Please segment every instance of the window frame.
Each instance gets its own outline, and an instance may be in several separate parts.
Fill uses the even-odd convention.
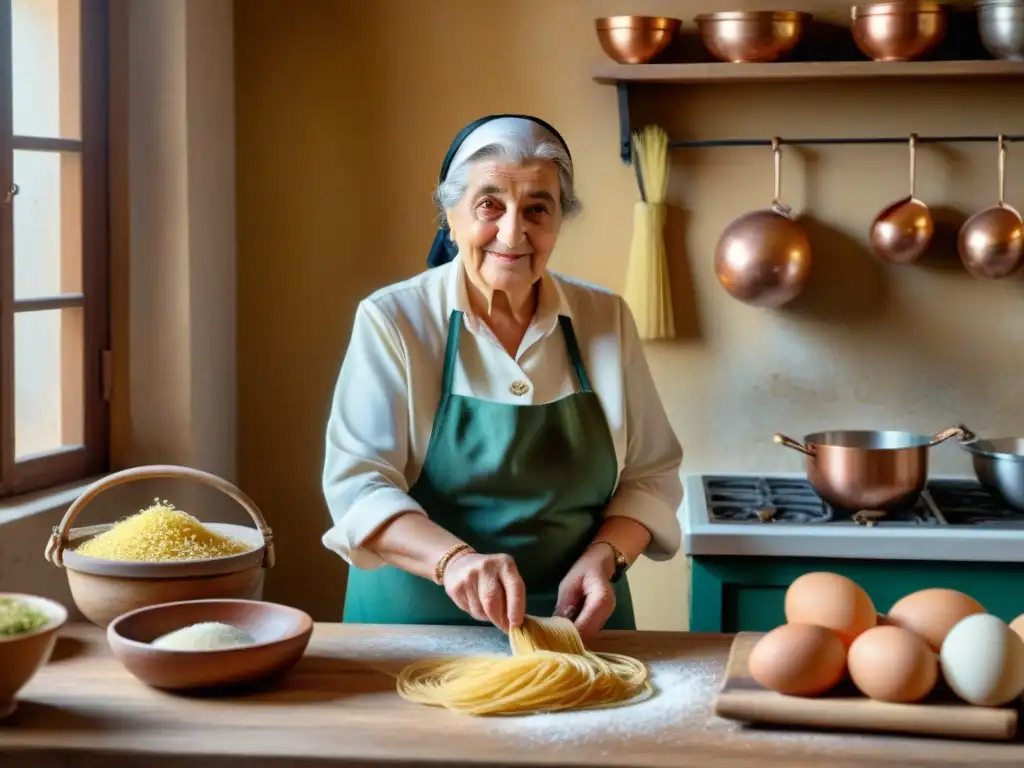
[[[11,46],[13,0],[0,0],[0,43],[7,51],[0,50],[0,204],[13,186],[13,154],[15,150],[59,151],[62,146],[81,155],[82,191],[82,300],[67,305],[83,307],[84,444],[70,446],[15,462],[14,345],[14,319],[16,311],[13,281],[14,252],[13,211],[17,197],[0,209],[0,498],[42,490],[106,472],[109,467],[109,349],[110,331],[109,280],[110,252],[108,172],[109,70],[109,0],[81,0],[80,76],[81,102],[81,140],[70,140],[13,136],[13,58]],[[37,309],[47,303],[54,308],[62,306],[60,296],[33,303]]]

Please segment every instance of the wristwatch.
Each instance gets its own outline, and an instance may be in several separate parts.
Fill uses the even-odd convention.
[[[610,583],[615,583],[620,580],[622,576],[629,567],[629,562],[623,553],[609,541],[605,540],[594,541],[592,545],[603,544],[609,547],[613,554],[615,566],[615,570],[610,578]]]

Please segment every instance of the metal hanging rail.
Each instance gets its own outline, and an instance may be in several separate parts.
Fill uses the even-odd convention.
[[[909,143],[909,133],[903,136],[885,137],[834,137],[781,139],[782,144],[792,146],[861,145],[896,145]],[[621,160],[627,165],[632,163],[632,144],[629,96],[630,87],[628,82],[618,82],[617,87],[617,103],[619,122],[619,151]],[[687,149],[733,147],[772,147],[772,138],[748,139],[675,140],[669,143],[670,149]],[[918,136],[918,144],[989,143],[997,143],[998,135],[966,135],[962,136]],[[1004,135],[1004,142],[1024,142],[1024,135]]]
[[[780,139],[781,145],[798,146],[829,145],[859,145],[906,144],[911,140],[908,136],[888,137],[844,137]],[[680,140],[670,142],[669,146],[673,149],[729,147],[771,147],[773,143],[771,138],[761,139]],[[996,135],[966,136],[917,136],[917,144],[976,143],[997,143],[1000,137]],[[1004,142],[1024,142],[1024,135],[1003,135]]]

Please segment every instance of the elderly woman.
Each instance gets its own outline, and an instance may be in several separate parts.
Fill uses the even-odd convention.
[[[493,624],[507,632],[528,614],[570,617],[584,638],[603,628],[635,629],[631,596],[624,573],[642,553],[657,561],[671,557],[681,545],[676,510],[682,496],[679,470],[683,453],[661,406],[630,311],[617,294],[547,271],[564,219],[577,211],[572,160],[564,140],[550,125],[535,117],[502,115],[480,118],[457,135],[443,163],[436,195],[442,223],[424,273],[376,292],[358,305],[349,348],[341,367],[327,427],[323,487],[334,524],[322,541],[351,565],[344,612],[346,622],[425,624]]]

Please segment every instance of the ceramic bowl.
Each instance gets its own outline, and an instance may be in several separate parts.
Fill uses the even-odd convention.
[[[262,562],[264,555],[262,538],[257,530],[242,525],[205,524],[210,530],[242,540],[254,548],[240,554],[192,561],[152,562],[111,561],[82,555],[70,549],[63,553],[63,563],[71,593],[77,607],[86,619],[101,628],[106,628],[113,619],[135,609],[174,602],[207,599],[231,599],[258,600],[262,598],[265,574]],[[96,526],[100,532],[111,526]],[[72,537],[71,541],[77,545],[81,539]]]
[[[311,617],[301,610],[274,603],[245,600],[220,599],[185,601],[145,607],[122,615],[110,623],[107,629],[108,642],[115,656],[134,677],[155,688],[182,691],[232,686],[253,683],[288,670],[301,659],[310,640],[313,624]],[[150,642],[165,634],[200,622],[220,622],[233,625],[255,637],[256,645],[220,650],[171,650],[152,646]]]
[[[16,695],[49,659],[55,646],[58,632],[67,621],[68,615],[66,608],[57,602],[44,598],[27,594],[0,592],[0,598],[11,598],[22,601],[46,614],[49,619],[47,624],[33,632],[10,636],[0,636],[0,718],[10,715],[16,707]]]
[[[275,565],[273,534],[255,503],[234,485],[220,477],[188,467],[175,465],[145,465],[126,469],[105,476],[85,489],[69,508],[60,524],[54,528],[45,550],[46,559],[66,572],[72,597],[80,612],[92,623],[105,629],[115,617],[143,607],[188,600],[215,599],[261,600],[265,571]],[[238,554],[194,560],[147,562],[111,560],[80,554],[77,550],[82,544],[112,528],[113,524],[95,525],[79,528],[72,527],[83,510],[103,492],[120,485],[156,479],[187,480],[212,488],[233,500],[248,513],[256,527],[213,523],[204,524],[210,530],[244,542],[249,549]]]

